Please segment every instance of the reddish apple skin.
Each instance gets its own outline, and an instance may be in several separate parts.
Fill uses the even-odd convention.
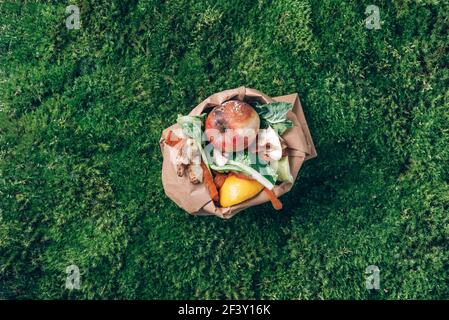
[[[214,108],[208,115],[205,122],[205,131],[207,139],[212,143],[214,147],[222,151],[227,152],[240,151],[246,149],[255,139],[260,126],[260,118],[256,111],[247,103],[237,100],[229,100]]]

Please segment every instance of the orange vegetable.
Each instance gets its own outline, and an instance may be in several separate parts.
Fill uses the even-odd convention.
[[[181,141],[181,139],[176,137],[174,140],[172,137],[172,133],[173,133],[171,130],[168,134],[166,140],[165,138],[165,143],[168,145],[173,147],[174,146]]]
[[[208,189],[211,198],[214,202],[218,202],[219,198],[219,194],[213,178],[210,172],[204,162],[201,162],[201,166],[203,170],[203,181]]]
[[[276,196],[273,191],[265,187],[264,190],[268,196],[274,208],[274,209],[278,210],[282,209],[282,204],[278,198]]]
[[[228,175],[224,173],[216,173],[214,180],[215,186],[216,184],[217,189],[220,189],[222,186]]]

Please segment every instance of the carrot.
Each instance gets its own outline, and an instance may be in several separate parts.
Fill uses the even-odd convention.
[[[217,189],[221,188],[228,175],[224,173],[216,173],[214,180],[215,186],[216,184]]]
[[[205,184],[208,189],[211,198],[214,202],[218,202],[219,198],[219,194],[213,178],[210,172],[204,162],[201,162],[201,166],[203,170],[203,180]]]
[[[179,138],[172,139],[172,133],[174,132],[170,131],[165,141],[166,144],[173,147],[174,146],[182,140]]]
[[[276,196],[273,191],[265,187],[264,190],[265,192],[268,196],[274,208],[274,209],[278,210],[282,209],[282,204],[278,198]]]

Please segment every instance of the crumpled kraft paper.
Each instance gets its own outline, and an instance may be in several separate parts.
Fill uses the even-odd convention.
[[[231,218],[237,213],[247,208],[270,201],[264,191],[256,196],[241,203],[227,208],[217,207],[211,199],[205,184],[191,184],[186,174],[183,178],[177,176],[175,163],[170,160],[175,158],[176,148],[165,144],[165,139],[170,131],[180,127],[176,124],[163,130],[160,142],[160,146],[163,157],[162,174],[163,187],[166,195],[187,212],[194,215],[214,215],[226,219]],[[236,99],[248,102],[259,101],[263,103],[280,102],[292,103],[295,107],[286,115],[295,125],[286,131],[283,136],[288,146],[289,163],[292,175],[295,181],[303,162],[317,155],[297,93],[271,98],[261,92],[251,88],[239,87],[239,88],[222,91],[210,96],[191,111],[188,115],[198,115],[230,99]],[[278,197],[289,191],[292,187],[292,183],[285,182],[275,186],[273,191]]]

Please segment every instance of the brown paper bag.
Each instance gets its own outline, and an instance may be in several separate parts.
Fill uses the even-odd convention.
[[[179,206],[191,214],[196,215],[215,215],[225,219],[230,218],[240,211],[252,206],[258,205],[270,200],[263,191],[254,197],[234,206],[224,208],[215,206],[209,195],[207,188],[203,183],[199,184],[191,184],[186,174],[184,177],[177,177],[175,163],[170,159],[174,159],[175,148],[165,144],[165,139],[170,131],[180,127],[176,124],[162,131],[160,145],[163,156],[162,177],[163,188],[167,196],[171,199]],[[294,123],[294,127],[289,129],[283,136],[288,146],[289,163],[292,175],[295,181],[298,173],[303,162],[316,156],[316,151],[306,121],[298,95],[298,93],[272,98],[254,89],[240,87],[235,89],[227,90],[214,94],[202,102],[189,113],[189,115],[199,115],[205,111],[231,99],[236,99],[248,102],[258,101],[263,103],[280,102],[288,102],[294,105],[293,109],[287,113],[288,118]],[[278,197],[289,191],[292,187],[292,183],[284,182],[279,185],[276,185],[273,191]]]

